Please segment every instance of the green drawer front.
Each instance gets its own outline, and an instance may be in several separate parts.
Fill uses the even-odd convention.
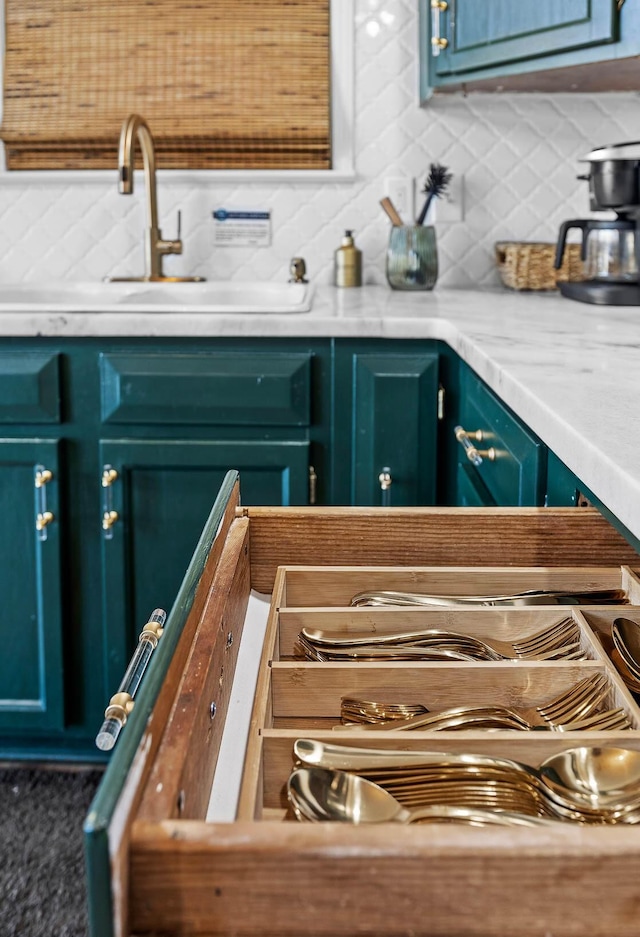
[[[60,423],[59,357],[57,354],[33,354],[22,352],[0,354],[0,422],[9,424]]]
[[[311,353],[281,353],[273,354],[228,352],[199,355],[183,354],[101,354],[101,410],[103,423],[166,424],[308,426],[310,421]]]
[[[484,456],[481,465],[474,468],[476,472],[496,504],[503,506],[534,506],[542,503],[544,482],[543,445],[493,394],[472,372],[464,371],[461,384],[461,424],[467,432],[483,431],[482,441],[473,441],[474,445],[481,453],[492,448],[496,451],[494,461]],[[461,448],[460,459],[465,459]]]

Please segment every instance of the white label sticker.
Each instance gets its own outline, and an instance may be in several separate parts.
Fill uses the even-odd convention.
[[[218,209],[212,212],[214,223],[214,246],[269,246],[271,241],[270,211],[253,211]]]

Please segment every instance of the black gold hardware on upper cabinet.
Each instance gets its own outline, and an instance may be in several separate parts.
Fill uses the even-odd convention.
[[[449,4],[444,0],[431,0],[432,26],[431,43],[432,51],[432,55],[436,56],[440,54],[440,51],[447,48],[449,44],[448,39],[442,36],[440,27],[441,23],[441,14],[449,9]]]

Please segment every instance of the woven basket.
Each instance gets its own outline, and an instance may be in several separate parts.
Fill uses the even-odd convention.
[[[580,257],[581,244],[566,244],[563,262],[559,270],[554,269],[556,245],[551,243],[523,242],[497,242],[495,246],[495,255],[498,268],[503,283],[506,287],[516,290],[555,290],[560,281],[578,281],[584,279],[583,266]]]

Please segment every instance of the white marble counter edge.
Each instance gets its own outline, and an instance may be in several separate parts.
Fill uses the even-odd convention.
[[[537,327],[538,313],[562,315],[568,324],[560,336],[551,335],[560,348],[582,323],[599,323],[603,311],[557,299],[506,294],[444,293],[429,300],[417,294],[399,297],[382,288],[367,288],[346,297],[325,289],[311,313],[300,315],[216,315],[189,312],[171,313],[78,313],[50,312],[0,313],[0,336],[63,338],[296,338],[300,339],[343,338],[430,339],[446,342],[495,392],[532,429],[631,532],[640,539],[640,468],[635,445],[612,428],[601,434],[590,432],[589,415],[592,403],[586,396],[584,408],[571,414],[563,399],[549,393],[534,373],[541,346],[546,350],[543,321],[539,323],[538,345],[531,351],[532,361],[511,361],[508,351],[516,333],[505,334],[504,308],[530,311]],[[549,375],[560,370],[556,360],[542,355],[541,366]],[[618,321],[631,333],[636,313],[618,314]],[[576,367],[566,369],[567,380],[577,380],[582,376]],[[628,406],[633,406],[638,386],[628,387]],[[599,396],[596,374],[590,393],[594,399]],[[630,342],[621,334],[619,347]],[[491,319],[493,308],[497,322]]]

